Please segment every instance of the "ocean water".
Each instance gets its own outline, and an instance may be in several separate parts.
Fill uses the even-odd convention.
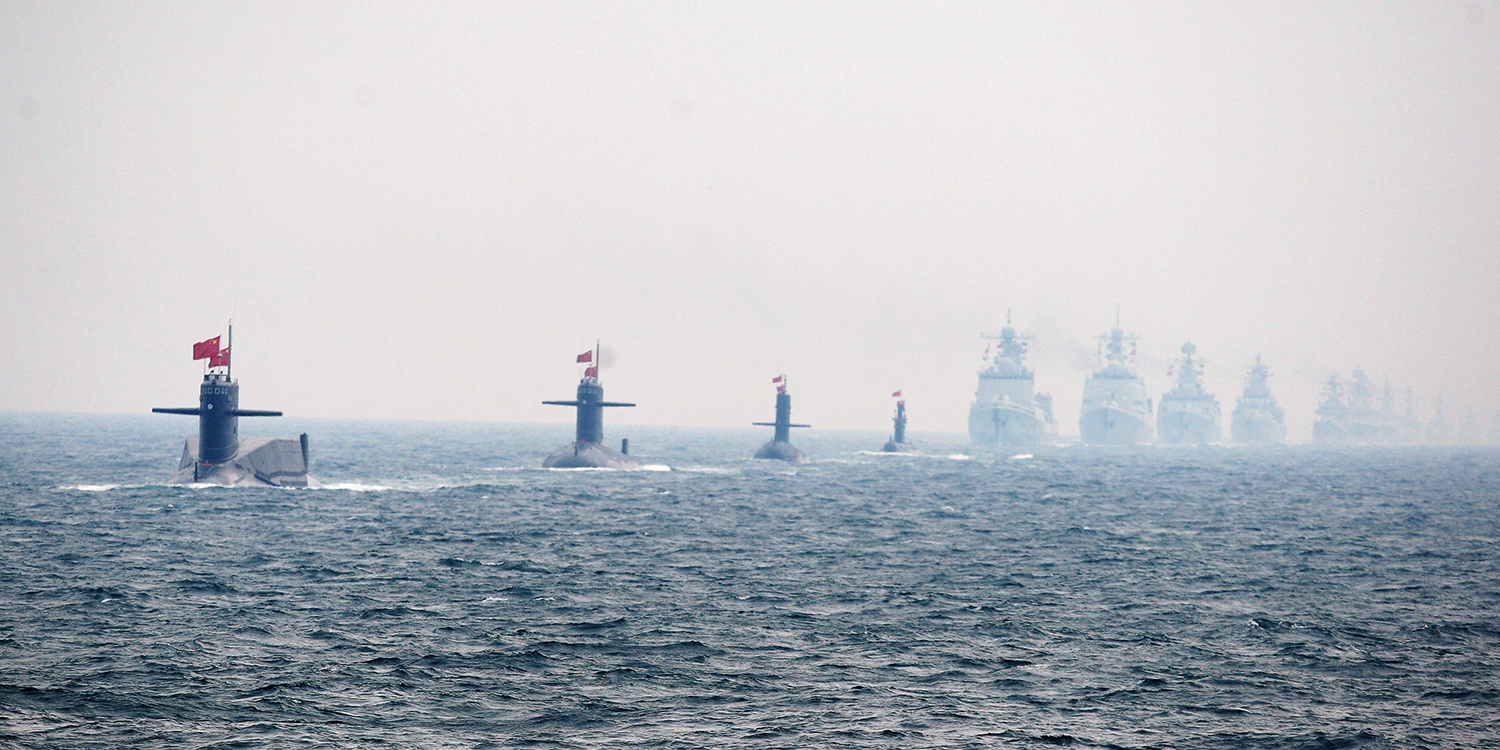
[[[541,471],[541,457],[568,438],[568,427],[246,420],[246,434],[310,435],[321,491],[166,486],[190,419],[0,414],[0,746],[30,748],[562,747],[1475,748],[1500,746],[1500,455],[1495,449],[1146,448],[1113,450],[1058,447],[964,458],[957,436],[916,436],[924,456],[873,456],[885,435],[814,432],[796,437],[815,462],[797,467],[748,460],[769,430],[620,429],[648,471]]]

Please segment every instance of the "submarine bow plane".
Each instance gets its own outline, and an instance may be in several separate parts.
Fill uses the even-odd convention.
[[[772,380],[777,390],[775,421],[770,423],[757,422],[752,424],[759,426],[771,426],[775,428],[773,439],[765,444],[754,454],[754,458],[780,460],[792,463],[802,463],[807,461],[806,455],[789,442],[790,428],[806,428],[811,426],[806,424],[794,424],[790,422],[791,399],[787,389],[787,380],[785,375],[779,375]]]
[[[576,362],[585,365],[584,373],[577,387],[576,399],[569,401],[542,401],[546,405],[576,406],[576,422],[575,441],[558,449],[544,460],[543,468],[592,468],[637,469],[638,463],[627,455],[628,441],[622,440],[620,452],[603,445],[603,409],[607,407],[635,407],[633,403],[605,401],[603,387],[598,378],[599,360],[599,349],[597,341],[595,349],[576,356]]]
[[[238,433],[238,417],[282,417],[282,411],[239,409],[239,385],[231,375],[232,321],[225,346],[221,350],[219,335],[193,345],[193,360],[208,360],[200,391],[200,402],[197,408],[152,408],[153,413],[192,415],[199,417],[199,435],[186,438],[177,473],[168,482],[172,484],[198,483],[232,486],[321,487],[317,481],[308,475],[308,439],[305,432],[297,439],[250,437],[241,438]]]

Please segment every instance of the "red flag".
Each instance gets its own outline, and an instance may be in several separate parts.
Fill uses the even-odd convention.
[[[778,384],[784,382],[784,375],[779,375],[775,377],[770,381],[774,384]]]
[[[891,396],[896,398],[900,398],[902,395],[902,391],[899,390],[892,393]]]
[[[597,377],[598,373],[598,368],[595,366],[590,366],[585,369],[584,374],[585,377]]]
[[[591,350],[577,356],[576,361],[578,363],[589,363],[593,361],[593,351]]]
[[[216,336],[207,340],[193,344],[193,360],[206,359],[211,359],[216,356],[219,350],[220,337]]]
[[[209,367],[228,367],[230,360],[230,350],[224,348],[210,358]]]
[[[783,384],[777,384],[777,393],[786,393],[786,386]]]

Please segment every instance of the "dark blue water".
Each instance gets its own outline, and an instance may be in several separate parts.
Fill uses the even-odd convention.
[[[834,747],[1493,748],[1500,739],[1500,454],[1492,449],[1037,449],[1032,457],[949,458],[959,447],[928,444],[934,456],[870,456],[885,435],[810,435],[799,441],[817,462],[796,468],[746,460],[764,431],[629,430],[633,450],[658,471],[557,472],[535,469],[569,428],[282,421],[274,434],[312,433],[315,471],[333,489],[297,490],[164,487],[190,424],[170,419],[0,415],[0,745],[19,747]]]

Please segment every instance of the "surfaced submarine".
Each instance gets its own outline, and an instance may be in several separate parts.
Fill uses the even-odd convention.
[[[897,401],[895,415],[893,419],[894,429],[893,436],[883,447],[883,452],[902,453],[909,453],[915,450],[905,439],[905,430],[907,422],[905,403],[904,399]],[[891,395],[899,399],[902,393],[898,391]]]
[[[603,445],[603,408],[608,407],[634,407],[633,403],[603,401],[604,390],[598,378],[598,349],[577,356],[577,362],[588,364],[578,385],[576,399],[571,401],[542,401],[547,405],[576,406],[576,422],[575,441],[562,447],[547,457],[543,464],[543,468],[594,468],[633,469],[638,468],[637,462],[624,453],[628,448],[628,441],[622,441],[622,451],[616,451]]]
[[[298,439],[251,437],[239,438],[238,417],[283,416],[281,411],[239,409],[239,385],[230,375],[230,348],[219,350],[217,336],[194,346],[194,359],[210,359],[210,366],[200,386],[200,405],[195,408],[152,408],[153,413],[196,415],[199,419],[199,435],[186,438],[177,473],[168,482],[174,484],[200,483],[233,486],[319,487],[319,482],[308,475],[308,438],[304,432]]]
[[[773,439],[762,446],[753,456],[757,459],[770,459],[786,461],[790,463],[802,463],[807,461],[806,455],[789,442],[789,428],[805,428],[811,426],[806,424],[794,424],[790,423],[791,400],[787,388],[786,377],[782,375],[772,379],[777,388],[776,411],[776,421],[771,423],[752,423],[758,426],[773,426],[775,430]]]

